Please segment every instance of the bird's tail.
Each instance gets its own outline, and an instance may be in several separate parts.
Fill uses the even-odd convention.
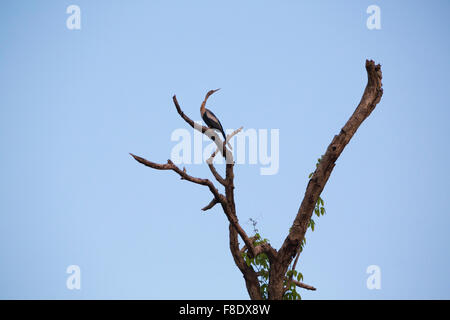
[[[226,136],[223,130],[223,128],[221,131],[224,138],[224,143],[226,143],[226,144],[230,149],[231,151],[232,149],[232,148],[228,141],[227,140]]]

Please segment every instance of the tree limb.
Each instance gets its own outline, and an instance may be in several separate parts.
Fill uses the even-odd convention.
[[[356,109],[342,129],[339,134],[334,137],[308,183],[304,197],[289,233],[279,251],[279,256],[282,269],[286,269],[292,259],[296,254],[299,246],[304,237],[316,203],[335,165],[336,161],[361,124],[371,113],[379,102],[383,94],[382,83],[382,76],[380,64],[376,65],[372,60],[366,60],[366,67],[368,78],[368,82],[360,102]]]
[[[200,210],[205,211],[206,211],[214,207],[218,202],[219,201],[215,198],[213,198],[209,204]]]
[[[295,270],[296,266],[298,262],[299,257],[302,250],[301,246],[299,246],[297,250],[296,256],[292,267],[291,269],[292,271]],[[292,280],[294,274],[292,273],[289,279],[290,280]]]
[[[209,168],[211,172],[217,181],[224,186],[226,186],[227,183],[225,179],[218,173],[213,164],[213,160],[216,154],[216,153],[219,149],[217,147],[217,151],[212,154],[210,158],[206,161]]]
[[[284,288],[284,292],[288,291],[290,286],[292,283],[301,288],[314,291],[317,289],[315,287],[311,286],[299,281],[291,279],[292,280],[289,280],[288,284],[289,285]]]
[[[213,161],[215,157],[220,150],[218,146],[213,154],[212,154],[208,160],[206,160],[207,163],[209,168],[216,180],[224,186],[226,186],[227,183],[225,179],[218,173],[213,164]],[[241,131],[242,131],[243,127],[239,127],[241,128],[237,129],[227,136],[226,141],[228,142],[235,135]]]
[[[149,161],[143,158],[130,153],[130,154],[135,160],[144,165],[158,170],[171,170],[175,172],[180,175],[182,179],[201,185],[208,186],[215,199],[226,206],[226,202],[224,196],[220,194],[218,190],[210,180],[194,177],[186,173],[186,171],[179,168],[169,159],[166,164],[160,164]]]
[[[198,184],[208,186],[210,190],[213,194],[216,200],[222,204],[223,210],[229,221],[234,227],[245,243],[249,247],[252,254],[261,250],[256,251],[252,243],[243,229],[240,225],[238,221],[237,216],[230,211],[229,205],[230,201],[221,194],[210,180],[206,179],[199,178],[193,177],[186,173],[186,171],[180,169],[169,159],[166,164],[160,164],[149,161],[143,158],[130,153],[133,158],[140,163],[157,170],[172,170],[179,174],[182,179]]]

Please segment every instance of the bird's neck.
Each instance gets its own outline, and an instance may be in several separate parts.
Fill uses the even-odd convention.
[[[200,110],[201,115],[203,115],[204,114],[206,109],[205,107],[206,106],[202,104]]]

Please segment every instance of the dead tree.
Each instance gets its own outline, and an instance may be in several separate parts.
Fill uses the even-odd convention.
[[[368,78],[368,82],[360,102],[356,109],[341,130],[339,134],[334,137],[309,181],[306,188],[305,194],[291,228],[280,249],[276,250],[268,242],[256,245],[254,239],[248,236],[240,224],[238,219],[234,197],[234,163],[232,154],[216,132],[204,126],[200,126],[183,113],[175,95],[173,99],[178,114],[193,128],[206,135],[217,144],[217,149],[208,160],[207,164],[215,180],[225,188],[225,194],[221,193],[211,180],[191,176],[187,173],[185,168],[181,169],[170,160],[163,164],[154,163],[136,155],[130,154],[140,163],[157,170],[171,170],[175,172],[184,180],[206,186],[212,194],[212,199],[202,210],[206,211],[219,204],[227,218],[229,222],[229,247],[235,263],[243,275],[250,298],[256,300],[262,299],[257,272],[245,262],[242,253],[245,249],[249,257],[255,257],[262,253],[266,254],[270,263],[268,294],[268,299],[282,299],[286,289],[285,284],[286,276],[289,266],[294,259],[294,269],[298,259],[301,243],[304,238],[317,201],[328,180],[338,158],[363,121],[369,116],[381,99],[383,92],[381,80],[382,76],[380,65],[376,65],[372,60],[366,60],[366,67]],[[216,169],[212,161],[219,152],[226,160],[225,178],[221,176]],[[287,280],[304,289],[315,290],[315,288],[295,280],[289,279]],[[218,90],[210,90],[202,103],[206,104],[207,99]],[[242,129],[242,127],[226,137],[227,141]],[[241,249],[239,245],[239,236],[244,244]]]

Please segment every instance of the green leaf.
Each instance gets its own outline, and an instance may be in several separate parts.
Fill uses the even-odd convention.
[[[324,203],[323,199],[319,196],[318,201],[318,203],[324,205]]]
[[[316,222],[312,219],[310,219],[309,226],[310,227],[312,231],[314,231],[315,223]]]

